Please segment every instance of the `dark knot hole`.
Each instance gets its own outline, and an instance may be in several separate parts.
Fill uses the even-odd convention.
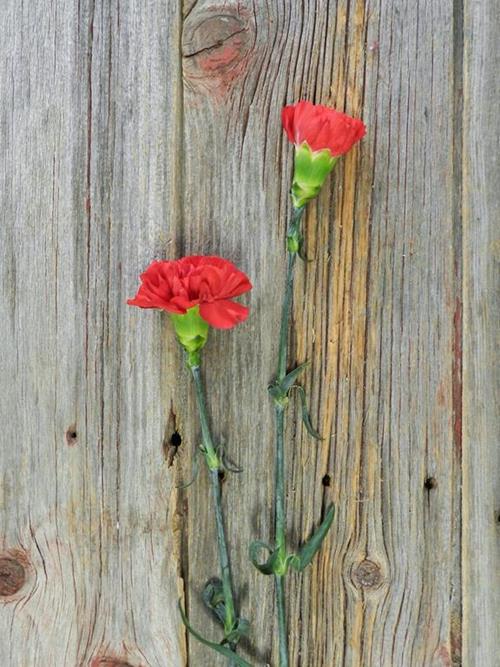
[[[177,448],[181,446],[182,442],[182,438],[178,431],[177,430],[172,433],[170,440],[170,445],[173,447]]]

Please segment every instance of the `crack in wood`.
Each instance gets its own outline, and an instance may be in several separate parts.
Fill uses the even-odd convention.
[[[218,40],[213,44],[205,47],[203,47],[196,51],[188,53],[183,53],[183,57],[187,58],[191,58],[199,55],[206,52],[211,52],[222,47],[224,44],[236,36],[240,34],[248,32],[248,27],[244,27],[239,29],[225,37]]]

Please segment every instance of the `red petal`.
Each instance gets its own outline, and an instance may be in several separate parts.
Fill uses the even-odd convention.
[[[295,105],[290,105],[282,108],[282,124],[285,131],[290,142],[295,143],[294,130],[294,125]]]
[[[135,306],[146,309],[149,308],[155,308],[156,306],[151,304],[149,300],[145,297],[142,297],[138,295],[133,299],[128,299],[126,303],[131,306]]]
[[[237,324],[247,319],[249,309],[236,302],[225,300],[220,300],[212,303],[200,304],[200,314],[204,320],[213,327],[221,329],[228,329],[233,327]]]
[[[285,107],[282,112],[283,126],[290,140],[299,145],[305,141],[313,151],[329,149],[333,156],[337,157],[348,152],[353,145],[365,135],[366,129],[362,121],[322,105],[315,105],[308,101],[300,101],[296,104]]]
[[[227,276],[224,284],[220,292],[219,297],[224,298],[231,298],[239,296],[251,290],[253,285],[245,274],[239,271],[236,271]]]
[[[136,296],[132,299],[128,299],[127,302],[128,305],[135,306],[142,308],[154,308],[158,307],[157,301],[148,289],[145,289],[144,285],[141,285],[138,290]]]
[[[184,314],[188,309],[199,303],[195,300],[190,300],[182,296],[177,296],[172,298],[165,304],[164,309],[170,312],[180,314]]]
[[[146,308],[157,308],[174,313],[185,313],[187,309],[201,302],[211,303],[215,300],[223,301],[248,291],[252,286],[246,275],[230,262],[217,256],[186,256],[176,261],[153,261],[141,276],[141,285],[134,299],[129,300],[128,304]],[[223,328],[234,325],[238,320],[239,306],[235,305],[227,311],[233,314],[233,322],[219,325]]]

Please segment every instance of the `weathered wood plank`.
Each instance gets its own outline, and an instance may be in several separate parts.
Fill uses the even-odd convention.
[[[303,632],[297,632],[296,655],[307,665],[405,665],[446,664],[459,659],[453,628],[461,622],[452,593],[460,578],[454,567],[455,537],[452,533],[456,479],[453,422],[453,363],[455,284],[453,209],[453,27],[452,2],[382,3],[337,3],[335,52],[341,54],[333,69],[332,101],[365,118],[369,131],[360,153],[349,156],[330,196],[326,193],[309,219],[309,243],[318,263],[305,267],[306,288],[297,303],[298,356],[314,358],[310,386],[314,392],[322,432],[329,436],[316,460],[306,439],[294,475],[296,486],[295,514],[305,506],[320,509],[323,493],[319,484],[325,473],[331,481],[325,495],[331,495],[340,508],[329,549],[317,562],[310,577],[297,585],[298,601],[309,613],[301,617],[305,628],[312,617],[315,631],[308,643]],[[310,530],[314,515],[303,512],[302,536]],[[433,47],[436,30],[443,38]],[[328,630],[321,610],[327,610]]]
[[[464,132],[463,155],[464,176],[463,199],[463,295],[464,317],[463,342],[463,472],[463,538],[464,664],[492,667],[498,663],[498,632],[500,620],[500,479],[499,456],[500,428],[499,412],[500,398],[499,334],[500,330],[500,238],[499,234],[500,202],[498,187],[500,176],[498,120],[500,53],[498,38],[500,27],[500,5],[493,0],[481,3],[464,2]]]
[[[5,666],[48,665],[183,665],[185,636],[175,607],[182,590],[178,560],[177,506],[162,448],[170,385],[162,382],[162,325],[159,319],[140,317],[125,307],[125,298],[135,292],[138,271],[154,254],[161,255],[177,221],[168,214],[179,177],[171,161],[179,138],[180,84],[177,51],[180,16],[175,4],[130,2],[2,3],[1,73],[2,309],[1,324],[2,414],[1,548],[16,558],[2,564],[8,569],[25,562],[26,585],[0,605],[0,663]]]
[[[185,133],[186,251],[213,249],[240,262],[256,281],[253,315],[247,326],[233,336],[214,337],[206,361],[228,404],[213,402],[215,420],[247,472],[226,485],[230,533],[238,546],[236,570],[248,573],[249,593],[243,609],[260,610],[253,622],[258,654],[274,664],[276,657],[265,652],[270,642],[270,584],[245,567],[245,546],[254,536],[269,536],[271,423],[265,385],[272,375],[283,263],[283,235],[292,152],[280,134],[279,109],[284,102],[306,96],[363,116],[369,125],[368,140],[337,169],[331,195],[327,190],[307,217],[307,242],[314,263],[303,267],[296,292],[294,357],[314,361],[307,382],[313,410],[327,439],[319,447],[297,430],[299,441],[288,450],[290,525],[295,540],[307,536],[331,498],[339,505],[338,519],[326,549],[311,570],[293,582],[290,617],[293,665],[392,664],[447,664],[460,659],[460,600],[454,592],[459,586],[456,494],[460,472],[453,418],[456,372],[454,357],[456,300],[460,287],[456,282],[453,146],[454,22],[452,1],[436,6],[433,2],[373,3],[354,2],[254,5],[249,2],[193,3],[184,27]],[[196,524],[211,522],[205,509],[190,525],[190,583],[198,589],[213,570],[214,555],[197,539]],[[190,611],[201,625],[205,614],[194,601]],[[195,506],[202,507],[207,488],[198,486]],[[191,645],[193,664],[203,661],[202,649]],[[239,34],[228,37],[228,16]],[[205,41],[195,43],[192,33],[205,35]],[[433,46],[436,29],[443,38]],[[217,364],[224,345],[223,367]],[[244,519],[249,506],[254,520]]]

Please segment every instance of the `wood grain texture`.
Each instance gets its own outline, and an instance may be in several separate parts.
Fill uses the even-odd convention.
[[[463,517],[464,537],[463,560],[464,608],[464,663],[472,665],[495,665],[498,661],[498,633],[500,613],[500,469],[498,464],[500,435],[499,405],[500,397],[499,351],[500,347],[500,199],[498,194],[500,142],[495,119],[500,97],[498,82],[500,58],[497,36],[500,29],[500,8],[496,2],[475,3],[469,2],[464,5],[464,133],[463,156],[464,173],[463,202],[463,300],[464,306],[463,357],[463,454],[464,466]]]
[[[167,214],[178,177],[170,162],[179,136],[179,119],[171,113],[181,88],[176,47],[181,17],[174,6],[128,2],[124,12],[106,3],[2,3],[1,93],[1,136],[2,396],[1,547],[4,553],[15,551],[29,572],[22,590],[0,601],[0,664],[14,667],[30,665],[184,665],[185,634],[179,625],[176,606],[183,587],[179,574],[177,508],[162,447],[171,383],[162,384],[162,324],[159,319],[140,318],[123,304],[136,288],[138,267],[153,253],[162,254],[176,219]]]
[[[290,363],[312,360],[304,380],[314,420],[325,438],[319,445],[307,436],[294,409],[290,410],[287,447],[290,544],[294,546],[309,535],[332,499],[339,508],[334,526],[319,557],[303,575],[288,578],[292,663],[295,667],[496,665],[495,639],[500,609],[498,581],[500,484],[496,462],[498,385],[494,340],[498,327],[498,145],[493,94],[498,62],[499,11],[494,1],[308,0],[299,3],[234,0],[29,2],[6,1],[0,8],[0,84],[1,300],[0,637],[0,664],[7,667],[48,666],[217,667],[225,663],[185,635],[175,604],[182,597],[194,626],[214,640],[221,636],[199,600],[203,584],[218,571],[206,474],[186,490],[176,486],[189,479],[199,438],[193,389],[168,323],[160,314],[125,308],[141,270],[153,259],[192,253],[218,253],[237,263],[254,280],[249,321],[231,332],[212,332],[203,358],[213,429],[244,473],[226,476],[223,487],[234,573],[242,615],[252,620],[252,640],[242,650],[253,665],[277,664],[272,582],[255,571],[246,558],[250,541],[271,537],[273,412],[265,389],[275,365],[292,151],[280,128],[280,107],[303,96],[364,118],[368,137],[342,161],[305,220],[308,263],[300,265],[296,283]]]

